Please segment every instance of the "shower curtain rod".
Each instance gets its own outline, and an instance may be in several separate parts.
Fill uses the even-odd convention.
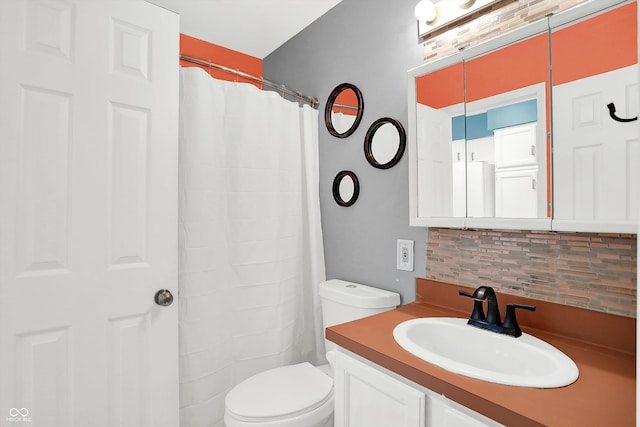
[[[204,60],[181,54],[179,59],[189,62],[208,67],[217,69],[249,80],[257,82],[275,89],[283,94],[286,94],[309,104],[312,108],[317,109],[319,105],[319,101],[316,97],[312,97],[305,95],[300,92],[291,90],[282,85],[263,78],[254,76],[235,69],[230,68]]]

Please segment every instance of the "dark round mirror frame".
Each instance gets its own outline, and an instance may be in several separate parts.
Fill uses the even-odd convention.
[[[338,205],[345,207],[349,207],[355,203],[359,195],[360,188],[358,179],[356,175],[351,171],[343,170],[336,175],[333,182],[332,191],[334,199]],[[350,199],[346,201],[341,198],[340,191],[340,184],[342,180],[347,176],[351,178],[353,182],[354,186],[353,194]]]
[[[359,125],[362,119],[364,108],[364,103],[362,93],[355,85],[348,83],[342,83],[332,90],[327,101],[325,109],[324,118],[326,127],[330,134],[338,138],[345,138],[353,134]],[[358,111],[354,122],[349,129],[342,133],[339,133],[333,126],[331,114],[334,102],[341,92],[348,89],[354,90],[358,103]]]
[[[368,162],[374,167],[381,169],[388,169],[396,165],[402,157],[404,153],[406,145],[406,133],[401,123],[394,119],[385,117],[377,120],[370,126],[365,136],[364,151]],[[395,155],[389,162],[381,164],[374,157],[372,150],[373,139],[377,130],[382,126],[388,123],[392,124],[398,130],[399,141],[398,148]]]

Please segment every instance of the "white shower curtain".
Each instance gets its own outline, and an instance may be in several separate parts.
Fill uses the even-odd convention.
[[[235,384],[260,371],[301,361],[320,362],[324,351],[318,284],[325,279],[318,187],[318,112],[307,105],[300,107],[272,92],[261,91],[252,85],[215,80],[199,68],[183,68],[181,72],[180,137],[180,287],[180,387],[181,427],[223,426],[224,397]]]

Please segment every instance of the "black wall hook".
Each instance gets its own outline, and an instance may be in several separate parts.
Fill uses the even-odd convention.
[[[606,105],[609,110],[609,114],[612,119],[619,122],[629,122],[633,121],[638,120],[638,117],[632,118],[621,118],[616,115],[616,111],[614,103],[610,103]]]

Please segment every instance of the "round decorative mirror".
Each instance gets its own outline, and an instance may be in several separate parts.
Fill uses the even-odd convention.
[[[353,172],[344,170],[338,173],[334,179],[332,189],[334,199],[339,206],[347,207],[353,205],[356,201],[359,195],[360,188],[358,178]]]
[[[362,94],[358,88],[354,85],[349,83],[342,83],[335,88],[331,93],[327,101],[325,109],[325,124],[330,134],[338,138],[345,138],[352,134],[356,130],[362,119],[364,104]]]
[[[406,146],[406,133],[401,123],[394,119],[384,117],[377,120],[371,125],[366,134],[365,138],[364,149],[367,160],[372,166],[381,169],[387,169],[392,167],[398,163],[402,157]]]

